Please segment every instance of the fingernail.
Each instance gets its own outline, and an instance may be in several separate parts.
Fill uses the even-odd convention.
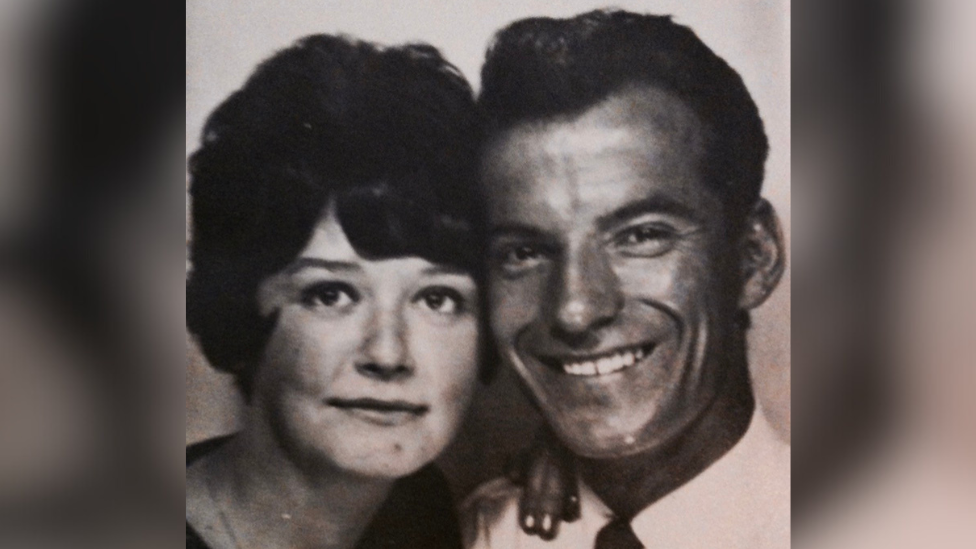
[[[549,514],[545,514],[542,518],[542,522],[541,527],[544,532],[550,532],[552,525],[552,518]]]
[[[579,499],[575,496],[570,496],[572,497],[568,498],[567,507],[566,511],[567,519],[570,522],[574,521],[580,517],[581,512]]]
[[[527,515],[524,520],[525,527],[530,529],[534,527],[535,523],[534,518],[532,515]]]

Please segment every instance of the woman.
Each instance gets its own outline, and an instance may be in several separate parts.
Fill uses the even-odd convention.
[[[452,500],[443,476],[430,464],[455,434],[479,376],[481,317],[479,310],[479,242],[473,171],[480,129],[470,88],[458,71],[427,45],[387,48],[333,36],[309,36],[270,58],[210,116],[190,165],[193,227],[192,272],[187,288],[187,323],[213,367],[233,374],[246,400],[242,431],[231,437],[204,442],[187,449],[187,546],[220,549],[330,547],[460,547]]]

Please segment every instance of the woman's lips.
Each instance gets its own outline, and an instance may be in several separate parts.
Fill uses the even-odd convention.
[[[335,398],[330,398],[325,401],[328,405],[345,411],[369,422],[385,426],[396,425],[418,418],[429,412],[429,406],[401,400],[382,400],[371,398],[357,398],[353,399]]]

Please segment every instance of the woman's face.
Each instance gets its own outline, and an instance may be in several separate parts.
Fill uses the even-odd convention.
[[[434,459],[453,437],[463,417],[476,382],[479,333],[477,291],[471,275],[416,257],[374,260],[364,259],[352,247],[331,211],[318,224],[308,245],[290,266],[263,282],[257,295],[262,315],[279,314],[254,380],[252,402],[261,422],[265,420],[277,442],[298,463],[329,467],[364,476],[393,478],[410,474]]]

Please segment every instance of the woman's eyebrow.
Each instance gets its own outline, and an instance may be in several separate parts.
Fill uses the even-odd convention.
[[[447,265],[433,265],[423,269],[422,274],[427,276],[438,275],[457,275],[468,276],[469,273],[458,267]]]
[[[362,271],[362,267],[356,263],[344,261],[329,260],[321,258],[307,257],[300,257],[291,264],[286,270],[289,274],[293,274],[305,269],[312,268],[324,269],[335,272],[358,272]]]

